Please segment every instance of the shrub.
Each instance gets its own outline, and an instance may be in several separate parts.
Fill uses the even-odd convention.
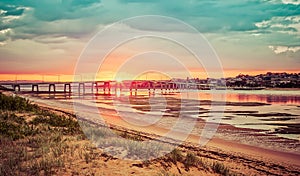
[[[212,170],[215,172],[225,176],[229,176],[230,175],[229,170],[230,169],[223,164],[224,163],[217,162],[213,162],[212,166]]]
[[[170,154],[169,152],[168,157],[175,165],[177,162],[181,162],[183,160],[183,156],[180,150],[179,149],[174,149]]]
[[[168,172],[164,170],[161,171],[161,172],[156,175],[159,176],[178,176],[176,174]]]
[[[45,116],[41,116],[41,115],[33,119],[30,123],[31,124],[36,125],[41,124],[45,124],[49,125],[53,127],[60,127],[66,133],[77,134],[82,133],[80,126],[76,120],[70,117],[62,116],[57,115],[53,113],[50,113],[49,116],[43,117]]]
[[[4,137],[8,137],[14,140],[15,140],[28,136],[33,135],[37,133],[37,130],[32,127],[34,126],[28,126],[30,125],[26,123],[25,119],[21,117],[17,117],[14,113],[0,113],[0,135]]]
[[[190,153],[187,153],[184,163],[185,168],[186,168],[188,171],[189,167],[193,166],[197,166],[199,159],[194,154],[189,152]]]
[[[0,94],[0,110],[18,111],[34,111],[38,109],[38,107],[37,105],[33,104],[27,99],[17,96],[7,96],[1,93]]]

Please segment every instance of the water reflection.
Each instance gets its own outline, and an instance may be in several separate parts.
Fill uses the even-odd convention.
[[[111,96],[115,97],[130,96],[146,96],[151,97],[163,95],[166,96],[170,96],[178,98],[183,98],[180,96],[185,95],[185,99],[191,99],[198,100],[196,99],[205,100],[212,100],[214,96],[218,95],[220,98],[229,102],[254,102],[274,104],[283,104],[287,105],[289,104],[296,105],[300,105],[300,91],[294,91],[291,93],[288,91],[268,91],[267,93],[262,91],[251,91],[247,92],[231,91],[227,91],[226,93],[217,91],[199,91],[197,96],[195,96],[194,92],[190,92],[188,91],[184,92],[170,93],[166,93],[162,94],[161,92],[157,91],[156,92],[140,91],[136,92],[136,91],[131,92],[127,91],[122,91],[118,90],[110,94],[98,93],[97,94],[93,93],[79,93],[75,92],[71,93],[43,94],[36,95],[36,96],[53,99],[63,99],[80,98],[80,99],[93,97],[94,99],[98,99],[98,97],[107,97]]]
[[[227,94],[226,96],[227,101],[236,102],[258,102],[276,104],[300,104],[300,96],[294,95],[267,95],[249,94],[235,94],[229,93],[231,94]]]

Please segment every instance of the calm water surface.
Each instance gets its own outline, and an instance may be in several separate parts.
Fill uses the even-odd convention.
[[[262,130],[256,133],[268,135],[274,138],[273,143],[278,141],[274,137],[281,137],[288,140],[291,139],[296,140],[297,145],[295,142],[288,141],[292,146],[289,147],[300,153],[299,141],[300,137],[300,91],[259,90],[257,91],[243,91],[229,90],[225,91],[189,91],[175,92],[163,94],[159,91],[155,93],[141,92],[131,96],[129,92],[117,92],[116,94],[108,95],[99,94],[99,95],[92,94],[88,92],[84,95],[66,95],[62,94],[52,95],[34,95],[35,101],[42,101],[53,106],[69,109],[71,110],[73,102],[90,107],[96,106],[102,110],[110,113],[110,110],[121,111],[120,115],[128,116],[134,120],[138,120],[144,117],[144,122],[157,125],[166,128],[172,128],[178,117],[178,112],[182,112],[187,119],[200,119],[206,121],[229,124],[240,128]],[[236,134],[223,130],[218,130],[215,136],[239,141],[243,143],[251,143],[249,137],[244,134]],[[202,126],[195,125],[195,129],[191,132],[197,134],[201,133]],[[85,112],[81,112],[92,118],[93,114],[89,113],[88,107]],[[275,145],[278,147],[285,147],[286,142],[281,146]]]

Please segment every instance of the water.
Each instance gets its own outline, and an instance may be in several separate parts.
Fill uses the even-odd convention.
[[[280,150],[300,152],[300,91],[259,90],[253,91],[247,91],[227,90],[226,92],[217,90],[211,91],[190,91],[174,92],[163,94],[157,90],[155,94],[141,91],[132,95],[128,92],[121,92],[117,91],[116,94],[108,95],[100,94],[96,95],[89,92],[84,95],[73,94],[39,95],[31,96],[34,100],[65,109],[72,110],[74,101],[79,106],[85,108],[79,110],[81,115],[94,120],[100,119],[99,112],[103,115],[119,116],[128,123],[141,127],[153,125],[169,129],[184,130],[197,135],[203,134],[203,129],[207,121],[217,124],[221,124],[214,135],[220,138],[237,141],[238,142]],[[176,124],[181,117],[180,126],[178,129]]]

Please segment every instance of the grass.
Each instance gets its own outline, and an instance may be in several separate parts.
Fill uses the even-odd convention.
[[[166,156],[170,159],[171,163],[172,161],[175,165],[177,162],[182,162],[183,160],[183,156],[182,152],[178,149],[173,149],[175,150],[171,150],[173,151]]]
[[[197,154],[193,152],[189,151],[183,151],[177,148],[174,149],[174,150],[165,156],[163,160],[168,163],[168,162],[173,164],[177,166],[177,168],[181,165],[183,165],[186,172],[189,172],[191,168],[193,168],[211,173],[215,173],[219,174],[223,176],[234,176],[238,174],[234,172],[228,167],[223,163],[218,161],[202,157],[197,156]],[[161,175],[172,175],[172,173],[166,172],[162,172],[158,174]],[[164,164],[162,164],[168,167],[172,167],[172,165]],[[157,160],[161,162],[161,158]]]
[[[106,161],[113,158],[109,155],[100,154],[97,147],[101,148],[112,155],[120,156],[122,158],[140,160],[156,158],[162,155],[159,159],[143,161],[142,164],[148,167],[152,167],[154,161],[169,163],[163,171],[157,174],[164,176],[172,176],[177,175],[167,171],[172,165],[177,167],[182,166],[187,172],[192,168],[200,169],[224,175],[232,175],[229,168],[222,163],[218,162],[209,162],[204,158],[202,158],[191,152],[187,152],[177,148],[168,154],[164,155],[173,146],[154,141],[150,142],[143,138],[141,134],[124,131],[123,132],[112,130],[107,127],[101,127],[92,125],[85,122],[80,122],[80,125],[77,120],[70,116],[58,115],[52,112],[42,109],[24,98],[16,97],[9,97],[0,93],[0,175],[51,175],[59,173],[64,173],[66,166],[71,167],[78,161],[82,161],[87,165],[91,164],[93,168],[97,160],[101,157],[106,157]],[[82,170],[75,170],[79,168],[74,168],[74,174],[80,174]],[[95,175],[94,170],[89,172],[85,171],[87,175]],[[93,141],[97,146],[92,145],[87,138]],[[79,126],[84,127],[84,134]],[[32,117],[31,119],[26,119],[26,115]]]
[[[113,133],[110,129],[110,133],[107,128],[99,128],[89,127],[90,129],[86,131],[92,131],[91,136],[87,135],[90,139],[96,143],[97,147],[101,148],[112,155],[116,155],[121,158],[128,159],[141,160],[155,158],[158,156],[163,156],[164,152],[169,150],[168,148],[169,146],[160,142],[152,141],[142,141],[142,139],[139,135],[139,138],[132,134],[130,134],[119,136],[118,133]],[[100,134],[99,136],[95,136],[95,134]],[[128,132],[123,132],[126,133]]]
[[[158,176],[179,176],[179,175],[165,171],[166,170],[164,170],[160,171],[157,175]]]
[[[123,132],[122,133],[121,131],[120,136],[126,139],[128,139],[136,141],[143,141],[142,137],[141,137],[140,133],[135,135],[133,134],[131,134],[126,131]]]
[[[71,117],[61,116],[48,111],[43,110],[29,101],[23,98],[17,96],[13,97],[7,96],[0,94],[0,153],[1,157],[0,162],[0,175],[51,175],[57,170],[55,169],[64,167],[65,160],[63,156],[67,151],[69,147],[66,143],[66,135],[82,134],[77,121]],[[18,115],[21,111],[23,115],[36,116],[32,120],[28,121],[22,116]]]
[[[66,144],[65,146],[64,141],[59,139],[58,136],[62,136],[61,133],[47,133],[41,134],[29,136],[27,140],[20,140],[16,142],[10,138],[1,138],[1,142],[0,144],[1,148],[0,151],[2,158],[0,162],[0,175],[37,175],[42,173],[44,175],[49,175],[53,174],[54,168],[64,167],[64,158],[60,157],[66,152]]]
[[[0,132],[1,136],[10,138],[13,140],[15,140],[26,137],[27,136],[34,135],[38,133],[38,130],[37,130],[27,123],[23,117],[18,117],[15,113],[9,112],[0,112]]]
[[[44,115],[44,116],[41,115],[33,119],[30,123],[31,124],[35,125],[35,126],[40,124],[47,125],[52,127],[56,127],[57,129],[61,130],[66,134],[76,134],[81,133],[81,130],[79,125],[78,122],[71,117],[62,116],[62,115],[51,114],[47,114],[47,116]]]
[[[27,99],[17,96],[7,96],[1,93],[0,94],[0,110],[11,111],[34,111],[38,109],[39,109],[37,105],[33,104]]]
[[[213,163],[211,167],[213,171],[220,174],[224,176],[229,176],[233,174],[230,173],[230,169],[227,167],[222,163],[216,161],[214,162]]]
[[[186,170],[190,170],[188,169],[193,166],[196,167],[200,166],[200,164],[202,164],[201,160],[194,154],[190,152],[188,152],[186,156],[184,161],[184,165],[186,169]]]

